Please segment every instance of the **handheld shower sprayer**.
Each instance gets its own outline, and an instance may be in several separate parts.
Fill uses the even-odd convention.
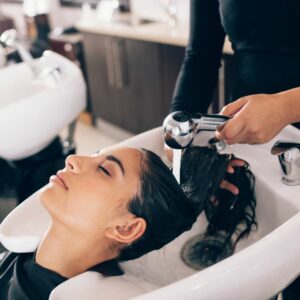
[[[220,126],[230,119],[230,117],[214,114],[199,114],[201,113],[192,114],[182,111],[177,111],[168,115],[165,119],[163,123],[163,135],[166,143],[170,148],[177,149],[182,149],[188,147],[193,141],[198,132],[203,131],[215,131]]]

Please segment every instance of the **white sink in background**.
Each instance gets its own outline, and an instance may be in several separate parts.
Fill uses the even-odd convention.
[[[300,136],[298,130],[289,126],[282,131],[274,140],[267,144],[258,146],[237,145],[226,150],[248,161],[256,177],[257,214],[258,230],[252,233],[249,238],[239,242],[236,253],[230,257],[202,271],[197,272],[184,265],[180,258],[180,251],[183,245],[190,237],[205,231],[207,221],[202,213],[191,230],[158,251],[154,251],[136,260],[121,264],[125,271],[125,275],[117,278],[104,278],[92,272],[87,272],[65,282],[52,292],[51,300],[71,299],[76,300],[83,299],[96,300],[100,294],[105,299],[130,299],[135,296],[139,299],[190,300],[214,300],[218,299],[233,300],[266,300],[281,290],[300,274],[300,263],[299,259],[300,247],[298,236],[300,228],[300,186],[286,186],[280,181],[281,174],[277,158],[270,154],[271,145],[278,139],[299,140]],[[49,218],[48,214],[39,203],[38,196],[34,194],[13,211],[3,222],[0,227],[0,239],[7,248],[18,252],[35,250],[49,223]],[[161,127],[129,139],[121,144],[129,146],[144,147],[162,155],[163,145]],[[209,134],[203,134],[198,137],[197,144],[206,144]]]
[[[43,57],[35,60],[36,66],[44,76],[35,78],[32,71],[26,63],[21,63],[13,65],[0,69],[1,94],[0,105],[0,135],[1,139],[0,148],[0,157],[10,160],[15,160],[24,158],[34,154],[41,150],[67,125],[71,123],[86,106],[86,92],[85,83],[80,70],[75,64],[62,56],[51,51],[46,51]],[[50,74],[47,74],[47,69],[55,68],[59,68],[58,81]]]

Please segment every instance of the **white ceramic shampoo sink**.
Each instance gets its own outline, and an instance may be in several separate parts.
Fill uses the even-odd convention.
[[[185,233],[163,248],[148,254],[136,260],[122,264],[126,274],[117,278],[105,278],[93,272],[87,272],[65,282],[54,290],[50,297],[51,300],[71,299],[75,300],[84,299],[94,300],[99,299],[99,295],[105,299],[129,299],[134,298],[144,300],[148,299],[155,300],[159,299],[170,300],[214,300],[218,299],[229,300],[265,300],[270,298],[281,290],[300,274],[300,243],[298,238],[300,227],[300,203],[299,198],[300,186],[285,186],[280,179],[281,175],[277,157],[270,155],[270,150],[275,140],[282,139],[295,141],[300,140],[300,134],[297,130],[289,126],[282,131],[274,140],[267,144],[258,146],[237,145],[226,150],[248,161],[256,178],[257,214],[258,230],[251,233],[249,238],[239,242],[236,252],[230,257],[200,272],[195,271],[184,265],[180,258],[180,251],[188,238],[205,231],[207,223],[204,214],[201,214],[191,230]],[[49,223],[49,216],[40,204],[37,193],[29,198],[13,211],[3,222],[0,227],[0,239],[5,247],[13,251],[22,252],[35,250]],[[122,143],[124,145],[142,147],[153,150],[158,154],[163,155],[163,144],[161,127],[151,131],[141,134]],[[207,144],[208,134],[201,134],[197,139],[197,144]]]
[[[0,148],[0,157],[10,160],[15,160],[27,157],[36,153],[45,147],[66,125],[70,124],[85,107],[86,103],[86,93],[85,84],[80,69],[73,63],[60,55],[50,51],[46,51],[43,57],[35,60],[35,64],[39,75],[35,76],[27,63],[21,63],[0,69],[1,94],[0,103],[0,135],[1,139]],[[51,73],[50,71],[56,69],[56,71]]]

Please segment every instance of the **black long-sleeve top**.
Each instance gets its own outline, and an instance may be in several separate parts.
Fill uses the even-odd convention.
[[[190,31],[190,38],[186,49],[185,56],[177,81],[171,106],[171,111],[182,110],[193,112],[206,112],[212,99],[212,95],[217,82],[218,71],[220,64],[225,35],[227,34],[232,44],[234,52],[234,64],[233,85],[231,89],[231,99],[225,100],[235,100],[242,96],[259,93],[273,93],[300,86],[300,0],[191,0]]]
[[[35,262],[35,257],[34,253],[14,254],[16,253],[7,252],[7,253],[0,263],[0,300],[48,300],[49,297],[52,290],[67,279],[54,271],[47,269],[39,265]],[[124,274],[115,260],[111,260],[98,265],[91,269],[100,273],[105,276],[116,276]]]

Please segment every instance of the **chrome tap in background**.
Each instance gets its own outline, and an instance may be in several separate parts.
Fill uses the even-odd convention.
[[[17,50],[23,62],[27,64],[30,68],[32,72],[34,77],[40,79],[50,78],[51,77],[56,84],[60,81],[61,73],[61,68],[57,65],[51,65],[41,66],[43,65],[38,66],[35,61],[30,52],[24,44],[22,40],[18,36],[16,29],[10,29],[3,32],[0,37],[0,45],[5,47],[10,48]],[[47,56],[47,51],[44,50],[43,57]]]
[[[215,131],[220,126],[230,119],[230,117],[213,114],[199,114],[201,113],[192,114],[182,111],[177,111],[168,115],[165,119],[163,123],[163,134],[166,144],[170,147],[174,149],[180,149],[188,147],[193,141],[198,132],[203,131]]]
[[[23,43],[19,38],[16,30],[14,29],[8,29],[1,34],[0,38],[0,42],[3,46],[15,49],[17,50],[23,62],[26,62],[29,66],[34,74],[36,75],[37,71],[35,66],[33,57],[32,56],[29,51]]]
[[[279,162],[281,167],[282,175],[282,182],[288,185],[300,185],[300,144],[292,142],[279,140],[272,146],[271,153],[278,156]]]

